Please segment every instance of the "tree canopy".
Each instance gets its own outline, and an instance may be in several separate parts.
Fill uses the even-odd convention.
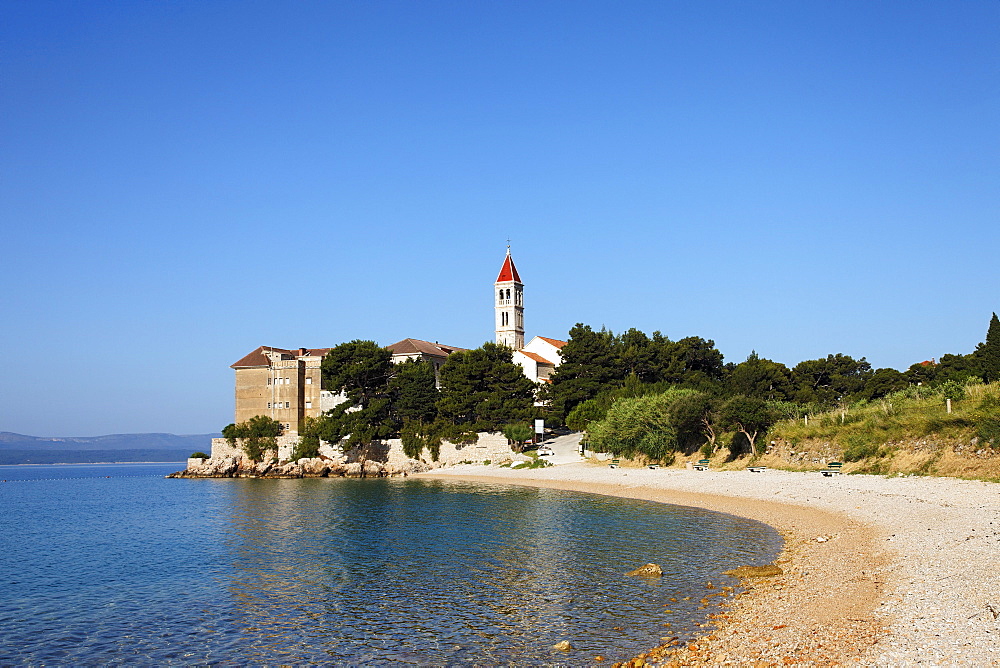
[[[485,343],[481,348],[451,353],[440,369],[440,397],[436,404],[440,418],[468,429],[494,431],[502,429],[505,424],[529,419],[534,413],[535,384],[525,377],[522,368],[512,362],[512,352],[508,347],[492,343]]]

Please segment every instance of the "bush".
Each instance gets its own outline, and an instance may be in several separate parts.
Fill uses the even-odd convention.
[[[264,451],[277,448],[277,438],[282,432],[282,424],[266,416],[257,415],[242,423],[227,425],[221,432],[231,446],[235,447],[238,441],[242,440],[242,448],[249,459],[254,462],[261,461]]]
[[[191,458],[201,458],[205,459],[210,458],[210,456],[204,452],[198,451],[193,453],[188,457]]]
[[[594,398],[596,399],[589,399],[579,404],[571,410],[566,419],[566,426],[570,429],[576,431],[584,431],[590,423],[602,420],[605,416],[610,402],[602,399]]]
[[[508,424],[503,427],[503,433],[507,439],[519,447],[533,436],[534,432],[533,428],[529,424],[518,422]]]
[[[960,383],[954,380],[948,380],[940,385],[938,389],[942,396],[953,401],[957,401],[963,399],[966,394],[965,383]]]

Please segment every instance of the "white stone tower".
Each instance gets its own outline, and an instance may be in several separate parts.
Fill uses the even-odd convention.
[[[507,254],[495,284],[494,294],[495,304],[496,343],[504,345],[514,350],[519,350],[524,347],[523,286],[510,254],[510,248],[508,244]]]

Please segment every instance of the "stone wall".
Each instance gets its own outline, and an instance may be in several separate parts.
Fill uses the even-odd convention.
[[[420,461],[432,466],[454,465],[463,462],[481,463],[485,461],[501,462],[524,457],[511,450],[503,433],[478,433],[477,441],[470,444],[456,444],[446,441],[442,442],[437,463],[432,462],[429,452],[423,451]],[[398,467],[403,467],[414,462],[404,454],[401,439],[390,439],[369,447],[366,454],[356,448],[345,453],[328,443],[322,442],[319,455],[338,463],[348,463],[360,461],[364,453],[365,459],[377,461]],[[212,442],[211,455],[213,459],[232,457],[240,458],[243,454],[241,448],[231,446],[225,438],[214,438]],[[297,435],[278,436],[278,459],[283,462],[288,461],[299,439]]]

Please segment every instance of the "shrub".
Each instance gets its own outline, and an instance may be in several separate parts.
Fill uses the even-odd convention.
[[[566,426],[572,430],[577,431],[585,430],[590,422],[599,421],[605,417],[610,401],[594,398],[596,399],[589,399],[579,404],[571,410],[566,419]]]
[[[199,451],[192,453],[189,458],[201,458],[206,459],[210,457],[209,455],[203,452]]]
[[[507,424],[503,428],[503,433],[508,440],[513,442],[515,445],[520,446],[534,435],[534,431],[530,424],[519,422]]]
[[[266,416],[257,415],[242,423],[228,425],[221,431],[229,444],[235,447],[238,441],[242,439],[242,448],[249,459],[254,462],[261,461],[264,451],[277,448],[277,438],[282,432],[282,424]]]
[[[940,385],[938,389],[942,396],[953,401],[957,401],[963,399],[966,393],[965,383],[960,383],[954,380],[948,380]]]

